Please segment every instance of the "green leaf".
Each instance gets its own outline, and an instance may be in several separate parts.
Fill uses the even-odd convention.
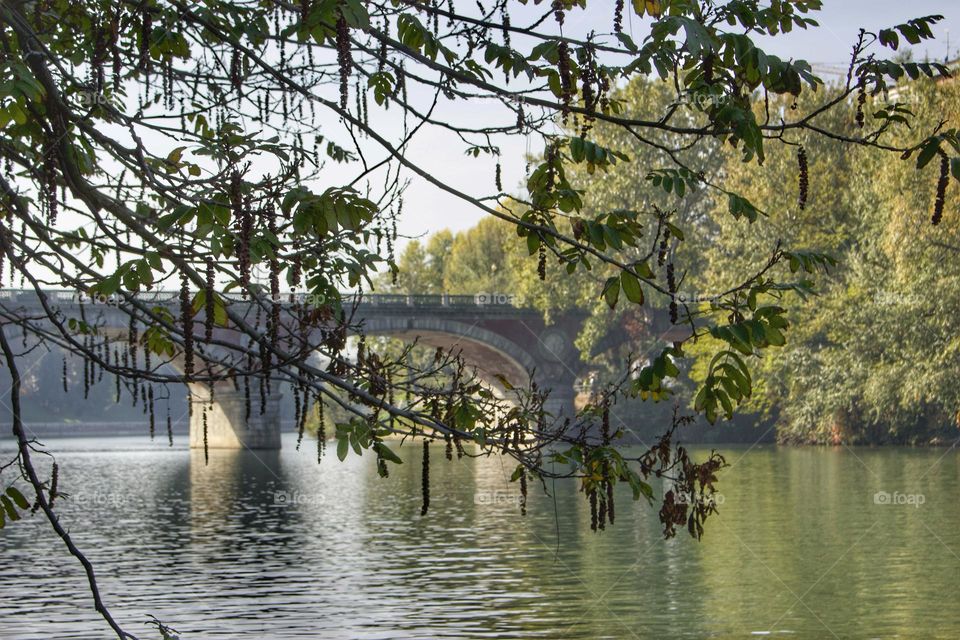
[[[602,295],[608,305],[611,309],[615,308],[619,298],[620,288],[620,276],[614,276],[607,279],[603,288]]]
[[[12,486],[7,489],[6,492],[20,508],[25,510],[30,508],[30,503],[16,487]]]
[[[648,279],[656,277],[654,273],[646,260],[634,263],[633,267],[637,274],[641,278],[646,278]]]
[[[346,457],[348,453],[349,449],[349,438],[345,436],[339,439],[337,445],[337,455],[338,459],[342,462]]]
[[[385,444],[379,441],[374,444],[375,453],[376,452],[383,458],[397,464],[402,464],[403,462],[401,458]]]
[[[638,304],[642,305],[644,301],[644,295],[639,281],[631,272],[623,271],[620,277],[622,288],[629,301]]]
[[[20,520],[21,516],[19,514],[16,510],[13,503],[8,496],[2,495],[0,498],[0,502],[7,515],[11,521],[15,521]]]

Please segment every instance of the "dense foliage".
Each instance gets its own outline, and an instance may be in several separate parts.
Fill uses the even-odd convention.
[[[646,194],[651,180],[624,164],[597,177],[585,199],[587,211],[604,211],[645,197],[677,218],[684,229],[696,229],[687,242],[674,241],[665,254],[688,266],[680,297],[697,310],[708,310],[710,299],[726,279],[749,268],[755,255],[778,243],[829,257],[835,264],[803,298],[796,300],[788,317],[792,328],[782,349],[768,353],[753,370],[754,395],[740,411],[757,425],[754,437],[774,426],[781,441],[827,443],[942,442],[955,438],[960,397],[951,381],[960,376],[956,339],[960,309],[955,262],[960,221],[948,215],[937,227],[928,223],[937,198],[927,178],[905,163],[887,163],[882,151],[848,148],[837,141],[807,136],[801,139],[807,179],[804,207],[800,208],[800,149],[774,149],[761,169],[742,163],[736,153],[717,149],[700,163],[752,201],[768,203],[769,215],[760,220],[729,217],[727,197],[699,187],[683,196]],[[657,347],[658,335],[631,334],[637,307],[610,309],[595,295],[603,277],[583,271],[569,278],[550,268],[546,282],[531,280],[531,266],[507,224],[486,218],[473,228],[452,236],[448,230],[408,244],[398,261],[401,277],[395,287],[384,277],[376,288],[410,293],[504,291],[518,304],[534,306],[547,313],[576,308],[591,312],[580,341],[599,377],[610,379],[630,352],[641,354]],[[904,82],[893,92],[868,98],[867,110],[883,110],[900,100],[927,127],[955,120],[958,87],[952,80]],[[693,404],[696,384],[702,382],[719,341],[706,337],[689,347],[672,390],[684,402]],[[665,108],[672,98],[662,85],[637,80],[618,94],[627,109],[639,113]],[[599,124],[593,137],[639,158],[646,149],[614,138],[621,129]],[[642,423],[663,414],[646,405],[628,404],[617,410],[623,419]],[[826,117],[833,129],[853,136],[858,123],[840,110]],[[668,309],[669,296],[653,299],[647,308]],[[945,211],[957,210],[956,193],[946,194]],[[911,135],[905,126],[892,134],[896,140]]]

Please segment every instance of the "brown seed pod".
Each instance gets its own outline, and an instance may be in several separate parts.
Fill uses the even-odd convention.
[[[423,445],[423,451],[421,477],[421,485],[422,497],[421,516],[425,516],[428,512],[430,501],[429,466],[429,441],[424,438]]]
[[[340,77],[340,105],[342,109],[346,109],[349,95],[349,79],[351,72],[352,60],[350,40],[350,28],[342,12],[338,8],[336,27],[336,45],[338,56],[338,62]]]
[[[942,219],[945,203],[946,191],[949,184],[949,159],[945,153],[940,152],[941,160],[940,169],[940,173],[937,186],[934,212],[931,221],[933,226],[939,225]]]
[[[526,516],[527,512],[526,503],[527,505],[528,490],[526,474],[526,470],[521,468],[520,479],[519,477],[521,497],[520,504],[521,515]]]
[[[552,4],[552,8],[556,21],[562,29],[565,21],[565,16],[563,0],[553,0]]]
[[[596,489],[592,488],[588,494],[590,508],[591,526],[591,530],[595,532],[598,528],[598,510]]]
[[[149,412],[149,433],[151,441],[154,439],[155,433],[155,417],[154,396],[153,385],[147,385],[147,404]]]
[[[319,463],[325,450],[326,444],[326,436],[324,412],[324,403],[322,397],[318,394],[316,401],[318,411],[317,454],[317,461]]]
[[[566,124],[569,114],[569,106],[572,101],[574,92],[570,58],[568,45],[565,41],[561,41],[558,46],[558,68],[561,86],[562,120]]]
[[[47,503],[48,501],[48,507],[52,509],[54,505],[55,500],[59,495],[58,490],[59,468],[58,464],[55,461],[52,466],[51,475],[51,479]]]
[[[180,275],[181,281],[181,286],[179,296],[181,323],[183,338],[184,360],[184,377],[188,379],[192,377],[194,373],[193,325],[192,310],[192,306],[189,294],[189,281],[186,273],[182,271]]]
[[[676,302],[676,283],[673,263],[667,264],[667,275],[668,287],[671,298],[669,307],[669,311],[671,323],[676,324],[678,320],[678,306]]]
[[[205,334],[204,336],[205,342],[209,344],[212,340],[213,335],[215,312],[215,297],[214,282],[215,276],[213,259],[209,255],[206,259],[205,282],[205,313],[204,324]]]
[[[205,465],[209,463],[208,429],[207,406],[205,402],[202,411],[203,444],[204,452],[204,457]]]
[[[798,205],[801,210],[804,210],[807,202],[809,182],[807,152],[802,144],[798,149],[797,155],[799,172],[799,190]]]
[[[863,128],[865,123],[864,106],[866,102],[866,86],[865,82],[862,78],[858,84],[858,91],[856,117],[855,115],[856,124],[859,128]]]
[[[615,511],[613,489],[613,483],[609,481],[605,481],[606,493],[607,514],[608,520],[611,525],[614,524],[615,518]]]

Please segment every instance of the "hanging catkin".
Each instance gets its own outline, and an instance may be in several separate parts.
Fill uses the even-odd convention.
[[[425,516],[428,511],[430,503],[429,456],[429,441],[425,438],[423,442],[423,452],[421,478],[422,503],[421,510],[421,516]]]
[[[940,173],[937,186],[934,212],[932,218],[932,224],[935,226],[941,222],[944,211],[946,192],[949,182],[949,160],[946,154],[942,152],[940,154],[941,158]]]
[[[192,307],[189,295],[189,281],[186,272],[182,271],[180,274],[181,282],[179,297],[181,321],[181,325],[183,336],[184,360],[184,376],[188,379],[193,376],[194,370],[193,332],[192,321]]]
[[[318,394],[316,398],[316,403],[318,414],[317,451],[317,456],[318,464],[321,460],[326,446],[326,432],[325,427],[324,404],[322,397]]]
[[[805,148],[802,144],[798,149],[797,155],[799,172],[799,192],[798,203],[799,209],[804,210],[806,205],[808,193],[809,181],[807,155]]]
[[[350,28],[342,11],[338,9],[336,27],[336,45],[338,57],[338,62],[340,78],[340,105],[342,109],[346,109],[349,96],[349,79],[351,70],[352,60],[350,41]]]
[[[209,255],[206,259],[205,284],[205,295],[204,299],[205,305],[205,312],[204,325],[205,333],[204,337],[205,343],[209,344],[212,340],[215,314],[215,302],[214,279],[215,275],[214,268],[214,261]]]

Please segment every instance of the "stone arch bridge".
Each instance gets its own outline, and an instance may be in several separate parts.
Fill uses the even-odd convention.
[[[423,345],[458,350],[480,378],[496,389],[500,386],[497,376],[502,376],[515,385],[524,385],[532,381],[551,392],[547,409],[556,415],[572,415],[576,381],[585,368],[574,342],[585,317],[583,313],[562,315],[548,324],[538,310],[514,306],[508,297],[493,295],[382,295],[363,295],[354,318],[369,336],[388,336],[411,341],[416,338]],[[231,388],[218,386],[207,415],[208,447],[270,449],[280,447],[280,393],[267,397],[267,409],[262,415],[255,410],[247,420],[243,395]],[[129,316],[113,305],[95,303],[74,292],[44,291],[48,306],[57,309],[67,318],[79,316],[81,304],[88,316],[95,317],[106,333],[114,332],[116,339],[125,339]],[[0,290],[0,306],[7,317],[44,317],[44,312],[39,295],[31,290]],[[143,301],[152,304],[178,306],[177,292],[153,292],[143,295]],[[204,446],[199,412],[193,410],[190,427],[191,446]],[[209,392],[203,384],[191,385],[191,402],[209,402]],[[231,305],[253,305],[248,301],[232,300]]]

